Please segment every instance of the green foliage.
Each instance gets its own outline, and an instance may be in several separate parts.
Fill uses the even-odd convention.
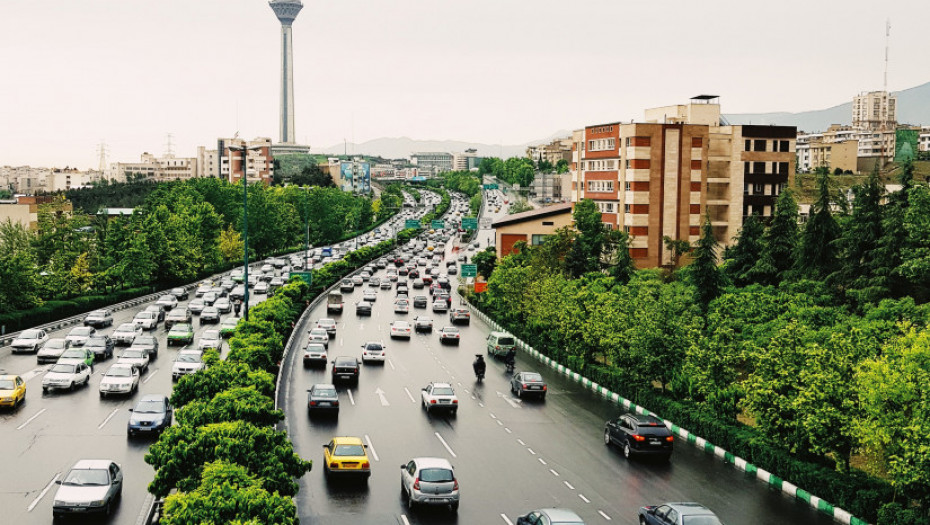
[[[225,390],[238,387],[253,388],[263,395],[270,397],[274,395],[274,375],[264,371],[256,370],[243,363],[224,361],[196,374],[187,375],[181,378],[175,386],[171,398],[172,405],[180,408],[193,401],[207,402],[219,393]]]
[[[296,517],[296,507],[292,498],[267,491],[261,479],[251,474],[240,465],[224,461],[215,461],[205,465],[200,484],[192,492],[181,492],[169,495],[165,500],[164,515],[160,522],[169,525],[216,525],[249,522],[280,525],[295,525],[299,522]]]
[[[755,266],[762,256],[763,248],[763,242],[764,226],[755,213],[746,218],[736,238],[736,244],[727,251],[725,255],[727,260],[724,270],[735,285],[742,286],[748,285],[757,281],[754,271]]]
[[[811,215],[800,237],[800,242],[795,263],[795,268],[802,277],[814,279],[822,279],[836,271],[838,264],[836,252],[836,242],[840,235],[839,226],[832,214],[831,207],[833,203],[830,190],[830,177],[828,168],[817,168],[817,198],[811,208]]]
[[[274,409],[274,401],[269,397],[261,393],[253,387],[234,387],[220,392],[207,401],[201,400],[190,402],[177,412],[176,419],[179,424],[197,427],[228,421],[244,421],[257,426],[272,426],[283,420],[284,416],[283,412]]]
[[[476,253],[471,258],[471,262],[477,266],[477,273],[487,279],[491,276],[497,264],[496,248],[492,247],[488,247]]]
[[[533,206],[528,203],[525,199],[516,199],[510,206],[509,210],[509,214],[515,214],[533,210]]]
[[[158,183],[150,181],[129,182],[125,183],[105,181],[97,185],[66,190],[63,194],[74,206],[75,211],[79,210],[89,214],[95,214],[103,208],[134,208],[142,205],[149,194],[158,187]]]
[[[751,272],[757,276],[758,283],[774,285],[785,279],[793,265],[798,242],[798,210],[797,205],[790,191],[785,190],[781,193],[777,201],[773,219],[763,236],[763,248],[761,257]]]
[[[589,272],[600,270],[602,257],[604,251],[606,239],[606,231],[601,220],[601,214],[593,200],[583,199],[576,203],[573,212],[574,223],[578,234],[566,258],[566,267],[572,276],[579,277]]]
[[[512,185],[517,184],[522,187],[526,187],[531,185],[535,177],[535,167],[533,161],[525,157],[512,157],[503,162],[500,158],[488,157],[483,159],[479,166],[479,175],[491,175]]]
[[[714,236],[709,215],[706,215],[702,230],[702,234],[694,250],[694,259],[689,268],[690,279],[695,289],[695,298],[702,309],[706,310],[710,302],[720,294],[723,286],[723,276],[717,265],[717,254],[718,244]]]

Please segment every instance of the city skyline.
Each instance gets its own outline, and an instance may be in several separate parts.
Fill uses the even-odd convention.
[[[644,108],[684,102],[700,92],[720,95],[724,113],[796,112],[832,106],[850,100],[857,92],[882,89],[886,18],[892,20],[889,89],[895,91],[923,84],[930,62],[920,42],[920,13],[930,11],[925,3],[912,0],[877,6],[861,1],[785,2],[768,5],[728,1],[701,10],[681,0],[655,5],[631,5],[603,0],[570,6],[557,1],[473,2],[468,8],[404,0],[387,5],[377,2],[335,3],[305,2],[306,14],[294,22],[296,120],[301,122],[294,140],[318,150],[346,140],[358,143],[382,137],[472,141],[493,144],[519,144],[595,122],[639,119]],[[198,145],[210,145],[219,137],[278,137],[280,25],[268,12],[268,1],[168,0],[152,4],[49,0],[40,12],[34,2],[9,0],[0,7],[0,44],[10,81],[0,84],[0,165],[97,167],[97,143],[107,142],[110,162],[137,159],[143,151],[162,154],[166,134],[172,133],[178,156],[193,156]]]

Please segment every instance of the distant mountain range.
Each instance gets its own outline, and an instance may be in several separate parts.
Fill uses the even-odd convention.
[[[510,145],[487,144],[449,140],[442,141],[428,140],[417,140],[406,137],[394,138],[381,138],[359,143],[339,144],[323,149],[313,149],[311,153],[328,154],[361,154],[392,159],[405,158],[416,152],[462,152],[468,149],[477,149],[477,156],[494,156],[504,158],[525,156],[527,146],[547,143],[554,139],[572,135],[570,130],[561,130],[547,137],[522,144]],[[784,125],[797,127],[799,131],[813,132],[826,130],[831,124],[851,124],[852,94],[849,102],[825,109],[795,113],[781,112],[754,114],[728,114],[723,116],[732,124]],[[898,122],[918,125],[930,125],[930,82],[897,92]]]
[[[770,124],[779,125],[796,126],[799,131],[813,132],[824,131],[832,124],[851,124],[852,106],[852,94],[847,103],[825,109],[796,113],[779,112],[756,114],[729,114],[724,116],[732,124],[753,124],[766,125]],[[897,98],[897,122],[918,125],[930,125],[930,82],[918,86],[894,93]]]

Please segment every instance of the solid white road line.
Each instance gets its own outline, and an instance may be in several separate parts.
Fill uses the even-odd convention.
[[[30,418],[16,428],[17,430],[21,430],[23,428],[47,410],[46,408],[43,408]]]
[[[574,488],[568,481],[564,481],[565,486],[571,490],[574,490]]]
[[[347,388],[347,392],[350,400],[350,402],[354,407],[355,403],[354,398],[350,389]]]
[[[48,492],[58,479],[61,473],[56,473],[56,474],[49,483],[32,502],[27,508],[27,512],[31,512],[45,495]]]
[[[457,456],[451,448],[442,437],[439,433],[440,432],[435,432],[436,437],[440,440],[441,444],[445,447],[452,457],[457,457]]]
[[[380,461],[379,457],[371,441],[370,437],[366,433],[365,437],[366,443],[367,441],[369,451],[371,452],[373,456],[376,461]]]
[[[611,518],[607,514],[600,510],[598,510],[598,512],[605,520],[610,521],[611,521]]]
[[[513,524],[508,518],[505,514],[500,514],[500,516],[504,521],[506,523],[509,525],[513,525]]]
[[[580,499],[581,499],[586,503],[590,503],[590,500],[584,496],[585,495],[579,493],[578,495]]]
[[[146,378],[143,382],[143,384],[145,384],[157,373],[159,369],[157,368],[148,373]]]
[[[98,427],[97,426],[98,430],[104,427],[116,414],[119,410],[120,409],[114,409]]]
[[[389,358],[387,361],[389,365],[392,369],[392,370],[396,370],[395,366],[391,360]]]
[[[404,387],[404,389],[408,397],[412,403],[416,403],[416,401],[412,394],[407,387]]]
[[[400,517],[404,525],[410,525],[410,524],[406,516],[402,514]]]

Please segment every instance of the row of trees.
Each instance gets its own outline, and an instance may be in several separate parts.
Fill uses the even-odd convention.
[[[513,157],[509,158],[505,161],[495,157],[487,157],[482,160],[479,166],[479,175],[491,175],[512,185],[517,183],[521,187],[525,187],[530,186],[535,178],[536,167],[532,160],[524,157]]]
[[[905,166],[902,192],[885,195],[876,175],[854,190],[855,198],[846,212],[830,186],[829,173],[819,172],[820,194],[805,225],[798,226],[797,208],[789,191],[782,194],[770,225],[749,218],[722,266],[717,265],[718,248],[707,220],[699,242],[682,250],[690,255],[691,264],[671,274],[662,270],[634,270],[625,234],[603,229],[594,204],[580,201],[575,210],[576,230],[561,230],[540,246],[518,245],[519,250],[492,269],[483,263],[482,272],[490,272],[488,292],[480,297],[482,307],[508,327],[578,371],[668,416],[756,463],[865,518],[882,523],[923,523],[930,506],[930,402],[922,392],[930,378],[930,308],[925,303],[925,247],[930,245],[930,187],[910,182],[911,167]],[[856,465],[889,481],[893,490],[851,466]]]
[[[131,215],[113,217],[64,212],[64,198],[40,207],[38,228],[33,230],[9,221],[0,225],[0,314],[33,307],[46,300],[89,294],[107,294],[115,290],[157,283],[164,284],[187,282],[239,259],[242,253],[243,241],[240,235],[243,223],[242,187],[217,179],[194,179],[157,185]],[[260,258],[303,244],[307,226],[312,244],[328,244],[371,225],[393,211],[366,197],[356,197],[334,188],[289,186],[271,187],[255,184],[248,187],[248,214],[249,248],[253,257]]]

